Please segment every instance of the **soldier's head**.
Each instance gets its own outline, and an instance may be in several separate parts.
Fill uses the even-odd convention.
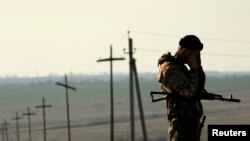
[[[203,49],[203,45],[198,37],[194,35],[186,35],[185,37],[181,38],[181,40],[179,42],[180,47],[182,48],[186,48],[188,49],[201,51]]]
[[[203,45],[199,39],[199,38],[194,35],[188,35],[184,37],[179,41],[179,47],[175,55],[175,57],[184,63],[188,63],[188,61],[193,60],[200,61],[200,52],[203,48]]]

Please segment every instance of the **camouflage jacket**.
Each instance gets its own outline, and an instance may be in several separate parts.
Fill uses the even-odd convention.
[[[199,76],[196,71],[189,71],[185,65],[177,60],[169,53],[170,54],[165,54],[160,58],[158,64],[159,62],[160,68],[157,77],[159,82],[162,84],[162,90],[165,91],[170,94],[167,95],[168,120],[175,118],[187,116],[200,117],[203,113],[202,106],[200,101],[197,97],[198,93],[198,88]]]

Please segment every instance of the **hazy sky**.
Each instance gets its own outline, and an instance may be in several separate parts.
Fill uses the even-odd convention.
[[[53,73],[62,74],[72,72],[90,74],[97,74],[109,72],[109,63],[96,63],[96,59],[109,57],[109,46],[113,43],[114,53],[114,57],[128,56],[123,53],[123,48],[128,48],[128,39],[127,30],[131,31],[130,35],[134,40],[134,44],[136,51],[134,55],[137,60],[138,71],[143,72],[155,72],[158,70],[157,65],[157,60],[161,54],[167,51],[174,53],[177,48],[180,38],[187,34],[194,34],[198,36],[204,44],[204,49],[202,52],[202,65],[206,71],[212,70],[217,71],[250,71],[250,0],[138,0],[0,0],[0,67],[0,76],[16,74],[23,76],[47,75]],[[114,72],[128,72],[128,60],[114,63]]]

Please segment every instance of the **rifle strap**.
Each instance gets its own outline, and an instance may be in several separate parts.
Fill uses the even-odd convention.
[[[199,138],[200,138],[202,130],[203,126],[204,128],[205,119],[206,121],[206,117],[205,114],[202,118],[200,125],[199,134]]]

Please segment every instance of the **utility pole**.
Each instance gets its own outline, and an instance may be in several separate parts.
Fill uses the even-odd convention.
[[[70,123],[70,115],[69,102],[68,93],[68,89],[70,89],[76,91],[76,88],[68,85],[67,75],[65,75],[65,83],[63,84],[59,82],[55,83],[60,86],[65,87],[66,93],[66,105],[67,117],[67,121],[68,135],[68,141],[71,141],[71,130],[70,126],[71,128]]]
[[[135,59],[133,59],[133,70],[135,78],[136,89],[138,104],[140,115],[142,129],[144,140],[144,141],[148,141],[147,133],[146,128],[145,120],[144,115],[143,106],[141,98],[141,95],[139,82],[137,70],[136,66]]]
[[[130,37],[130,31],[128,31],[128,37],[129,51],[127,52],[126,53],[124,48],[125,55],[126,54],[130,55],[129,56],[129,82],[130,96],[129,94],[130,100],[130,141],[135,141],[135,131],[134,114],[134,93],[133,76],[133,52],[134,54],[133,49],[133,41]]]
[[[2,141],[5,141],[5,136],[4,127],[5,129],[4,124],[2,124],[2,129],[1,127],[2,135]]]
[[[148,141],[146,127],[144,117],[143,108],[140,94],[140,90],[138,77],[137,73],[135,60],[133,56],[133,40],[130,36],[130,31],[128,31],[128,36],[129,52],[124,52],[128,54],[129,54],[129,70],[130,92],[130,119],[131,137],[131,141],[135,141],[135,129],[134,112],[134,78],[135,80],[136,88],[138,103],[140,114],[142,129],[143,133],[144,141]]]
[[[110,63],[110,106],[111,112],[110,127],[110,140],[113,141],[114,141],[114,105],[113,90],[113,61],[118,61],[125,60],[125,58],[113,58],[113,54],[112,45],[110,47],[110,57],[105,59],[100,59],[96,61],[98,62],[102,62],[109,61]]]
[[[15,120],[16,120],[16,129],[17,137],[17,141],[20,141],[19,128],[19,120],[23,118],[18,116],[18,112],[16,110],[16,117],[10,119]]]
[[[43,129],[44,137],[44,141],[47,141],[46,134],[46,113],[45,109],[47,108],[51,108],[53,106],[51,105],[46,105],[45,103],[45,99],[43,96],[42,101],[42,105],[39,105],[34,108],[42,108],[43,112]]]
[[[6,139],[6,141],[9,141],[8,132],[8,126],[9,124],[5,118],[3,125],[5,133]]]
[[[30,111],[30,107],[27,108],[27,113],[24,113],[21,115],[29,117],[28,118],[28,123],[29,137],[29,141],[31,141],[32,136],[31,135],[31,116],[35,115],[35,113],[31,113]]]

